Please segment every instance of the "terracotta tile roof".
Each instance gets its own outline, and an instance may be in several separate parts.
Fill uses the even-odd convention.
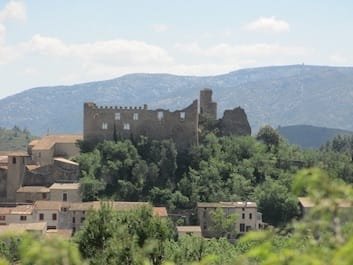
[[[228,202],[210,203],[197,203],[197,207],[200,208],[257,208],[257,206],[256,202],[251,202],[247,201],[243,202],[244,201],[240,201],[238,202]]]
[[[46,231],[47,226],[46,222],[39,222],[37,223],[13,223],[8,225],[4,225],[0,226],[0,233],[14,232],[15,233],[22,233],[28,231],[42,231],[42,232]]]
[[[79,140],[82,140],[84,136],[80,135],[47,135],[49,136],[44,136],[43,138],[31,142],[30,145],[33,145],[32,150],[48,150],[52,148],[55,144],[66,143],[76,143],[78,139]]]
[[[0,215],[7,215],[11,213],[11,208],[9,207],[0,207]]]
[[[34,204],[34,208],[37,210],[49,210],[60,211],[62,207],[69,207],[70,204],[68,202],[58,201],[46,201],[42,200],[40,201],[36,201]]]
[[[22,156],[26,157],[30,155],[27,152],[23,151],[0,151],[0,157],[9,156]]]
[[[56,183],[52,184],[49,188],[51,190],[78,190],[80,187],[80,183]]]
[[[34,207],[33,205],[21,205],[11,208],[10,209],[10,214],[15,215],[31,215],[33,211]]]
[[[153,211],[156,216],[163,217],[168,217],[167,209],[164,207],[153,207]]]
[[[22,186],[24,187],[20,187],[17,191],[17,193],[48,193],[50,192],[49,188],[42,186]]]

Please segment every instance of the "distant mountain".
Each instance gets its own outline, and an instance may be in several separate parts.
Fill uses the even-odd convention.
[[[344,130],[330,128],[318,127],[307,125],[294,125],[292,126],[278,127],[278,132],[291,143],[298,145],[304,148],[318,148],[325,143],[333,138],[338,135],[352,135],[353,133],[352,131],[348,131]]]
[[[353,130],[353,68],[298,65],[287,66],[269,67],[240,70],[222,75],[201,77],[187,76],[180,76],[165,74],[131,74],[110,80],[65,86],[33,88],[18,94],[0,100],[0,126],[10,128],[16,125],[22,128],[28,128],[34,135],[40,135],[47,132],[54,133],[73,133],[82,131],[83,102],[92,101],[102,105],[115,105],[132,106],[148,104],[150,108],[167,108],[172,110],[185,107],[198,97],[199,90],[206,87],[212,88],[219,107],[219,116],[225,109],[240,106],[245,109],[254,133],[262,125],[269,124],[275,127],[279,125],[305,124]]]

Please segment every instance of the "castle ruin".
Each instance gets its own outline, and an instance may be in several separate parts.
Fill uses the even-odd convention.
[[[149,110],[147,105],[140,107],[126,107],[98,106],[94,103],[89,102],[84,104],[84,140],[90,142],[97,142],[105,140],[128,139],[136,139],[141,136],[145,136],[151,139],[159,140],[168,139],[173,139],[176,145],[179,150],[184,150],[198,144],[199,124],[199,115],[215,121],[219,124],[221,135],[229,135],[233,134],[240,135],[251,135],[251,129],[245,111],[239,107],[232,110],[226,110],[222,119],[217,120],[217,103],[212,100],[212,89],[205,89],[200,91],[200,105],[198,100],[194,100],[192,104],[181,110],[171,111],[164,109]]]

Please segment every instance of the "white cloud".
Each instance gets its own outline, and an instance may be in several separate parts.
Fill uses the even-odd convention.
[[[94,63],[118,65],[131,65],[135,64],[139,65],[164,64],[172,62],[172,59],[165,50],[155,45],[151,45],[141,41],[119,39],[103,41],[99,41],[90,43],[84,43],[68,44],[57,38],[47,37],[39,35],[34,35],[31,40],[20,45],[22,51],[26,53],[38,53],[42,55],[56,56],[60,57],[67,56],[78,59],[83,60],[87,63]]]
[[[164,32],[168,30],[169,29],[168,25],[164,24],[156,24],[152,25],[152,30],[159,33],[162,32]]]
[[[246,25],[245,24],[245,29],[248,30],[252,31],[273,32],[277,33],[284,32],[289,32],[290,28],[290,27],[289,23],[284,20],[278,19],[272,16],[273,17],[261,17],[256,20],[251,22]]]
[[[26,9],[24,3],[20,1],[16,1],[12,0],[13,1],[8,2],[2,10],[0,10],[0,22],[3,22],[7,20],[26,20]]]
[[[0,24],[0,46],[1,44],[4,40],[5,39],[6,29],[4,25]]]

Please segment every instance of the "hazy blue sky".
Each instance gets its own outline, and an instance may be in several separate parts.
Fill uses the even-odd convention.
[[[353,1],[298,0],[294,1],[208,0],[139,0],[120,1],[116,0],[43,0],[9,1],[0,0],[0,98],[36,86],[68,84],[111,78],[134,72],[160,72],[191,75],[214,75],[244,68],[271,65],[296,64],[353,65]]]

